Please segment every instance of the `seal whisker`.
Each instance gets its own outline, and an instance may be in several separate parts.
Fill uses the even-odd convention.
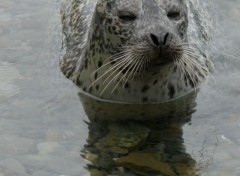
[[[179,44],[172,45],[171,48],[178,48],[183,49],[181,48],[190,49],[195,51],[199,51],[198,50],[196,47],[190,46],[188,45],[190,44],[184,43],[177,43]]]
[[[116,68],[115,69],[103,82],[103,86],[114,74],[119,74],[121,72],[121,68],[125,66],[128,62],[129,61],[126,61],[124,62]]]
[[[179,63],[181,71],[183,78],[186,76],[187,76],[187,72],[185,66],[184,67],[184,62],[182,61],[177,62]]]
[[[121,65],[119,65],[116,69],[115,67],[115,71],[103,82],[105,83],[110,76],[114,73],[119,70],[119,73],[117,74],[119,74],[129,66],[130,63],[131,65],[132,61],[134,61],[133,57],[134,58],[132,55],[130,55],[123,60]],[[124,68],[121,68],[122,67]]]
[[[180,47],[172,47],[173,51],[175,49],[176,50],[180,50],[184,52],[187,52],[197,57],[202,57],[202,56],[198,51],[197,49],[190,47],[186,47],[182,46]]]
[[[183,59],[187,64],[189,71],[190,75],[191,73],[191,79],[193,83],[194,81],[195,87],[198,81],[201,85],[202,84],[205,77],[206,77],[205,74],[205,72],[204,74],[200,68],[199,70],[193,63],[195,62],[190,62],[194,60],[188,60],[188,57],[183,57]],[[192,78],[195,76],[196,78],[196,80]],[[202,74],[202,76],[201,78],[199,74]],[[197,70],[195,69],[197,68]]]
[[[132,62],[131,65],[126,72],[126,74],[125,72],[121,78],[114,87],[111,93],[115,92],[114,91],[120,83],[127,75],[128,73],[138,60],[134,60],[133,64]],[[125,82],[123,85],[124,87]]]
[[[143,63],[143,71],[145,71],[146,73],[147,65],[148,60],[146,58]]]
[[[143,56],[142,58],[142,53],[140,51],[140,53],[135,51],[134,55],[136,56],[135,59],[139,61],[144,60]],[[134,71],[134,69],[137,67],[135,67],[131,70]],[[138,65],[137,63],[136,66]]]
[[[149,62],[147,61],[149,54],[148,56],[149,49],[150,48],[146,49],[144,52],[142,49],[141,53],[139,50],[135,50],[134,49],[133,54],[137,56],[138,57],[134,59],[136,59],[144,61],[145,61]],[[133,77],[134,79],[136,72],[135,74],[133,74],[132,79],[133,81]],[[139,71],[140,71],[142,67],[139,67]],[[137,73],[137,70],[136,71]]]
[[[183,78],[187,77],[188,74],[186,67],[184,65],[186,65],[184,64],[184,61],[182,61],[182,59],[178,60],[177,62],[181,71],[181,76]],[[183,76],[183,77],[182,76]]]
[[[190,51],[184,50],[183,52],[188,54],[195,58],[196,59],[200,57],[201,57],[203,56],[197,53],[192,52]]]
[[[142,58],[139,62],[137,66],[134,74],[133,74],[131,79],[133,80],[136,74],[142,69],[143,65],[143,63],[147,60],[144,58]]]
[[[196,60],[200,61],[199,60],[199,57],[203,57],[203,56],[195,52],[192,51],[194,50],[184,50],[183,52],[191,58],[194,58]],[[204,68],[205,68],[207,67],[200,64],[202,63],[198,62],[195,62],[195,63]],[[204,59],[211,63],[212,63],[206,56]],[[190,59],[192,60],[194,59],[192,59]]]
[[[206,74],[207,77],[207,74],[205,73],[209,73],[209,71],[205,66],[201,65],[202,64],[192,59],[188,59],[187,57],[189,63],[190,61],[192,64],[192,66],[193,64],[195,68],[199,69],[199,72],[200,70],[202,74]]]
[[[189,56],[184,53],[186,55],[183,55],[183,58],[182,58],[184,62],[185,62],[189,69],[190,68],[192,71],[192,75],[196,74],[197,72],[201,70],[202,69],[199,69],[196,65],[192,64],[194,63],[194,60],[189,57],[187,57]],[[202,65],[197,65],[200,66]]]
[[[137,56],[138,55],[133,54],[129,54],[129,58],[128,56],[125,60],[127,61],[124,63],[124,65],[130,61],[135,59]],[[119,69],[123,66],[118,67],[120,68],[116,68],[117,71]],[[102,83],[104,84],[108,78]],[[123,70],[126,68],[121,69]],[[120,69],[120,71],[121,71],[121,70]],[[110,76],[109,75],[109,77],[110,77]]]
[[[135,65],[133,69],[131,71],[126,79],[124,85],[123,83],[123,87],[130,78],[132,75],[132,79],[134,79],[135,75],[133,75],[137,72],[135,70],[137,69],[139,65],[143,60],[141,58],[137,58],[139,59],[136,59]]]
[[[198,82],[201,83],[203,83],[202,82],[206,76],[202,69],[205,69],[205,67],[204,67],[197,62],[193,60],[191,56],[189,56],[189,53],[184,52],[181,58],[182,59],[179,59],[177,63],[179,63],[180,67],[180,68],[184,74],[184,75],[188,75],[192,82],[194,87],[196,87]],[[198,75],[201,74],[204,76],[202,78]],[[180,54],[180,52],[178,52],[176,53]],[[196,77],[195,79],[193,78]],[[194,57],[196,57],[195,55]]]
[[[122,85],[124,86],[129,78],[131,77],[132,74],[133,76],[132,78],[134,78],[134,73],[135,69],[139,67],[138,66],[141,60],[139,59],[142,59],[141,54],[142,52],[139,51],[146,51],[144,50],[142,50],[142,48],[139,50],[139,48],[133,48],[135,49],[131,51],[132,57],[131,59],[135,61],[130,63],[132,64],[131,65],[121,78],[113,89],[112,92],[113,93],[116,88],[119,84],[124,78],[126,79],[124,84]]]
[[[195,71],[191,63],[192,62],[188,62],[188,58],[187,56],[183,56],[181,60],[183,61],[185,67],[184,67],[188,76],[190,77],[190,79],[192,82],[195,88],[197,85],[197,80],[194,79],[194,76],[196,76],[198,80],[198,76]]]
[[[98,81],[106,75],[115,68],[124,66],[127,61],[127,60],[124,59],[119,62],[117,62],[113,65],[103,74],[90,85],[89,87],[91,87]],[[119,69],[117,69],[113,72],[115,72]]]
[[[112,82],[113,80],[117,79],[118,76],[122,73],[120,69],[119,73],[114,76],[104,88],[101,93],[100,95],[102,95],[107,88]],[[130,62],[126,64],[122,70],[126,69],[134,60],[130,60]]]
[[[181,78],[182,76],[183,73],[183,78],[186,74],[186,70],[184,68],[183,61],[181,61],[181,59],[176,59],[175,62],[175,64],[176,62],[180,70]],[[175,54],[179,56],[179,53],[175,53]],[[182,56],[180,57],[182,58]]]
[[[195,61],[197,60],[194,60],[199,58],[194,55],[189,54],[191,53],[185,52],[185,56],[186,55],[190,57],[190,59],[188,59],[188,61],[194,63],[192,64],[197,64],[195,66],[198,68],[200,68],[206,72],[209,72],[209,69],[205,66],[201,64],[202,63]],[[210,59],[209,62],[211,62]],[[193,58],[195,59],[192,59]]]
[[[196,67],[199,74],[198,76],[198,80],[199,78],[203,84],[204,79],[209,75],[213,78],[214,81],[214,79],[212,74],[209,69],[206,68],[208,67],[204,67],[200,65],[202,68],[196,66],[197,65],[199,65],[196,61],[192,60],[189,61],[193,64],[191,65],[193,65]]]
[[[103,84],[105,84],[105,83],[113,74],[119,70],[121,71],[121,67],[122,67],[130,61],[132,60],[128,58],[123,59],[122,61],[118,62],[122,64],[118,64],[117,68],[115,68],[115,70],[104,80]]]
[[[196,80],[194,80],[192,72],[193,70],[192,71],[191,67],[185,65],[185,62],[183,62],[183,67],[185,70],[185,76],[186,78],[184,79],[189,80],[189,83],[193,85],[191,86],[194,88],[198,87],[197,86]]]
[[[109,57],[108,60],[110,60],[110,61],[106,63],[100,67],[95,70],[91,75],[92,76],[98,71],[104,67],[119,60],[121,60],[121,59],[126,57],[128,55],[122,55],[119,57],[115,58],[113,57],[115,57],[119,55],[117,54],[121,55],[120,54],[124,54],[127,52],[120,52],[122,53],[118,53],[116,54]],[[112,57],[113,58],[115,59],[113,59],[111,60]]]

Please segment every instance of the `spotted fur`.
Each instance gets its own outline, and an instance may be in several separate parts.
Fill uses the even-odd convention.
[[[61,12],[62,18],[64,39],[63,41],[64,55],[60,63],[61,69],[65,76],[73,81],[78,87],[94,96],[107,100],[132,103],[150,103],[167,101],[181,97],[197,89],[211,71],[213,66],[211,62],[200,47],[193,46],[188,28],[190,18],[187,0],[67,0],[63,5]],[[180,60],[189,59],[190,66]],[[129,61],[123,61],[128,57]]]

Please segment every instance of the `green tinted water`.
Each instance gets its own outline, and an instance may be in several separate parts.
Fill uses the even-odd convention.
[[[123,175],[127,176],[138,175],[178,175],[235,176],[240,174],[240,88],[239,58],[232,59],[227,55],[219,55],[215,61],[216,69],[214,76],[214,82],[212,78],[203,86],[196,100],[196,111],[191,116],[175,117],[172,121],[160,119],[155,119],[145,122],[131,121],[125,122],[93,121],[87,124],[83,121],[89,121],[84,112],[78,96],[78,89],[60,73],[58,66],[58,60],[60,56],[61,40],[61,27],[59,17],[60,2],[56,1],[52,2],[45,0],[37,1],[1,0],[0,5],[0,135],[0,175],[9,176],[58,176],[62,175],[69,176],[106,175]],[[239,29],[240,25],[240,0],[216,1],[216,9],[221,9],[226,17],[221,20],[224,37],[222,43],[233,52],[237,52],[240,45]],[[94,163],[85,167],[90,160]]]

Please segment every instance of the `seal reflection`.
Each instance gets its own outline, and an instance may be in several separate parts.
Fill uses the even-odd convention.
[[[112,119],[108,118],[94,117],[90,117],[90,122],[87,122],[89,129],[89,133],[87,141],[81,152],[81,156],[88,161],[87,168],[92,176],[153,176],[157,175],[170,176],[193,176],[198,175],[198,170],[196,166],[196,161],[187,153],[185,148],[182,129],[183,125],[191,121],[191,116],[194,111],[195,105],[195,97],[193,94],[191,105],[186,109],[185,114],[177,115],[175,112],[174,116],[171,114],[148,119],[147,117],[136,119],[137,118],[125,120],[125,118],[116,120],[113,114]],[[115,111],[116,115],[119,112]]]

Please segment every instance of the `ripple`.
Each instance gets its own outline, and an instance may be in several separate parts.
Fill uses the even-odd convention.
[[[16,80],[24,79],[24,77],[20,74],[18,70],[11,65],[10,63],[6,62],[0,62],[0,83],[1,81],[0,88],[0,98],[4,97],[8,97],[6,98],[13,96],[19,92],[20,92],[20,88],[16,85],[14,83],[15,79]]]

